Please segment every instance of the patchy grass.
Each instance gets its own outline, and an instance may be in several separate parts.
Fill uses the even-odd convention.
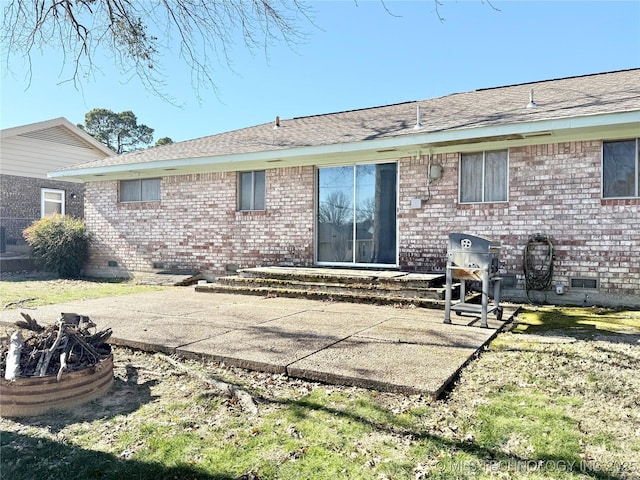
[[[49,279],[47,280],[22,280],[0,281],[0,308],[10,309],[35,307],[45,305],[98,298],[157,290],[163,287],[137,284],[131,281],[98,279],[92,280],[75,280]]]
[[[505,448],[508,453],[531,460],[550,460],[559,459],[578,462],[580,453],[578,421],[566,414],[567,406],[571,406],[575,400],[571,397],[554,398],[540,392],[518,389],[513,392],[497,392],[489,395],[487,404],[479,406],[476,413],[476,418],[484,427],[477,432],[476,440],[479,446],[488,449]]]
[[[518,315],[518,322],[514,331],[520,333],[536,333],[558,331],[565,335],[571,335],[583,338],[604,334],[613,334],[640,333],[640,311],[624,310],[620,311],[602,308],[575,308],[542,307],[526,309]]]
[[[493,479],[640,480],[640,334],[636,332],[638,312],[608,312],[592,309],[545,309],[524,310],[512,332],[501,333],[479,357],[469,364],[447,397],[436,402],[420,396],[384,393],[351,387],[331,386],[266,373],[252,372],[208,362],[182,361],[201,374],[241,386],[258,401],[259,414],[244,412],[235,401],[217,396],[200,381],[153,355],[118,347],[114,348],[116,385],[106,396],[65,413],[55,412],[33,418],[13,419],[0,418],[0,469],[4,478],[21,479],[216,479],[220,480],[331,479]]]
[[[525,341],[526,334],[504,333],[507,338],[492,346],[465,369],[455,389],[444,399],[435,402],[422,397],[377,392],[350,387],[329,386],[265,373],[249,372],[216,364],[185,361],[190,367],[206,375],[242,386],[259,402],[259,415],[246,414],[234,401],[216,396],[195,378],[177,370],[154,355],[116,347],[115,387],[108,395],[72,411],[22,419],[0,419],[0,469],[9,478],[116,479],[120,478],[313,479],[539,478],[574,479],[640,479],[640,411],[637,394],[639,390],[640,344],[596,341],[550,344]]]

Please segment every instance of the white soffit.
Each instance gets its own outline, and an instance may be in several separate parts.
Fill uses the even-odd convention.
[[[528,145],[582,140],[613,139],[640,137],[640,111],[625,112],[494,126],[410,134],[375,140],[246,153],[194,158],[181,158],[151,162],[68,169],[49,173],[49,177],[85,181],[151,177],[200,173],[330,164],[337,162],[348,163],[400,158],[415,153],[416,148],[430,149],[432,153],[444,153],[470,151],[482,149],[514,147]]]

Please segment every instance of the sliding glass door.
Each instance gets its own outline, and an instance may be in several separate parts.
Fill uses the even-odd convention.
[[[318,171],[317,252],[317,263],[322,264],[385,265],[397,265],[396,230],[397,175],[397,163],[386,163],[321,168]]]

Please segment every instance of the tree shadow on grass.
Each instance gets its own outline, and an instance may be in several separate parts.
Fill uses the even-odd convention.
[[[191,465],[166,466],[159,463],[120,459],[113,455],[102,452],[83,449],[66,443],[56,442],[46,439],[2,431],[0,437],[0,469],[3,478],[10,478],[14,480],[52,479],[79,480],[121,480],[125,479],[150,480],[178,479],[183,480],[231,480],[237,477],[225,473],[211,474]]]
[[[526,335],[530,334],[546,336],[559,336],[572,337],[579,340],[599,340],[619,343],[640,344],[640,312],[627,310],[627,311],[602,308],[578,308],[544,307],[537,309],[524,309],[518,316],[514,326],[513,333]]]
[[[603,308],[570,308],[546,307],[535,311],[525,310],[518,318],[512,330],[513,337],[506,341],[499,341],[493,346],[501,351],[531,352],[541,355],[561,355],[573,360],[577,359],[588,360],[580,351],[564,351],[560,352],[556,349],[544,350],[544,345],[571,343],[578,341],[592,342],[593,348],[602,353],[598,363],[632,371],[640,368],[640,361],[624,348],[617,347],[627,345],[640,348],[640,311],[621,311]]]
[[[475,457],[476,461],[467,461],[465,465],[456,465],[455,457],[448,462],[439,462],[433,474],[426,478],[454,478],[449,475],[456,474],[455,478],[472,478],[457,475],[463,472],[455,470],[460,468],[467,469],[469,474],[487,472],[498,466],[508,473],[507,468],[516,469],[526,468],[526,471],[542,473],[546,471],[553,475],[555,469],[571,472],[590,478],[601,480],[620,480],[624,477],[598,469],[596,465],[582,464],[578,458],[567,458],[556,455],[542,455],[534,459],[525,458],[480,445],[473,440],[463,441],[449,438],[417,427],[388,409],[372,402],[367,407],[371,414],[364,415],[345,409],[330,407],[308,398],[296,400],[277,400],[271,401],[291,408],[295,418],[302,420],[308,418],[312,412],[323,412],[333,416],[360,423],[378,431],[411,438],[415,442],[425,442],[431,445],[430,451],[443,450],[455,455],[459,453],[467,455],[463,458]]]
[[[544,342],[544,339],[529,340],[525,334],[515,336],[513,341],[507,342],[501,342],[498,346],[492,347],[494,350],[502,352],[516,352],[531,353],[542,356],[549,356],[562,357],[572,361],[588,361],[592,358],[578,350],[574,351],[559,351],[550,347],[557,344],[553,341]],[[594,346],[594,350],[603,353],[598,360],[599,365],[605,365],[622,369],[632,372],[637,371],[640,367],[640,360],[624,351],[607,348],[606,343],[601,343]],[[625,343],[637,344],[628,337],[629,342],[621,342],[605,337],[598,340],[614,344]],[[640,334],[631,336],[638,342],[637,345],[640,349]]]

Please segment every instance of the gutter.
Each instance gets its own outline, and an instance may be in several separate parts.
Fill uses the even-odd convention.
[[[631,135],[640,136],[640,111],[626,112],[554,119],[495,126],[488,126],[400,135],[389,138],[334,144],[291,148],[282,150],[273,150],[203,157],[181,158],[148,162],[60,170],[48,173],[48,178],[63,178],[84,181],[100,181],[100,177],[115,178],[141,178],[145,173],[158,176],[162,171],[175,175],[197,172],[234,170],[260,164],[263,168],[277,162],[284,166],[317,164],[319,159],[344,156],[371,155],[387,153],[386,158],[397,158],[399,153],[412,150],[416,147],[424,148],[431,147],[435,153],[447,151],[461,151],[461,147],[468,151],[483,143],[516,142],[520,144],[550,143],[550,139],[563,133],[582,131],[596,131],[608,128],[614,130],[624,126],[631,131]],[[554,138],[553,143],[562,140]]]

